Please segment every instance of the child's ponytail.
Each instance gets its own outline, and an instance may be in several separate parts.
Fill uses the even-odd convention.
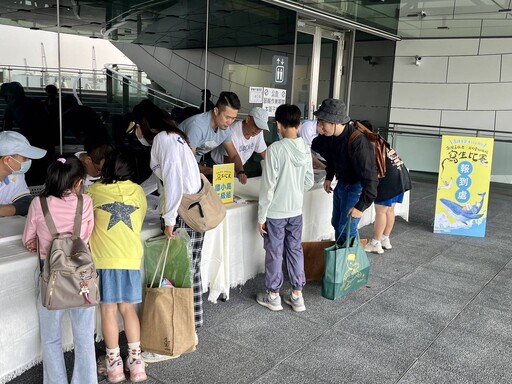
[[[64,196],[67,192],[73,188],[77,181],[85,178],[86,172],[82,162],[75,156],[68,156],[64,157],[60,157],[49,165],[45,182],[45,187],[41,195],[46,197],[53,196],[60,198]]]

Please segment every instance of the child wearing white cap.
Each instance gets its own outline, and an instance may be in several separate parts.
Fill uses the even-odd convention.
[[[32,159],[39,159],[45,156],[46,150],[31,146],[27,139],[19,133],[14,131],[4,131],[0,133],[0,217],[19,215],[26,215],[31,201],[30,192],[26,183],[24,175],[30,167]]]

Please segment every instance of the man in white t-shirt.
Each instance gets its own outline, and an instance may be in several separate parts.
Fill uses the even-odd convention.
[[[247,182],[247,177],[240,158],[231,140],[231,132],[228,128],[235,120],[241,106],[239,98],[235,93],[225,91],[220,94],[216,105],[213,110],[195,115],[183,121],[178,127],[189,137],[190,146],[194,152],[202,174],[211,175],[213,171],[210,164],[204,164],[204,155],[210,152],[214,149],[220,146],[224,147],[230,159],[234,163],[236,176],[243,185]]]
[[[299,137],[302,137],[308,146],[311,148],[313,140],[321,133],[317,127],[317,120],[303,120],[301,127],[299,131]],[[321,155],[316,152],[312,151],[313,167],[315,169],[325,169],[326,165],[326,161]]]
[[[262,107],[254,107],[249,113],[246,119],[234,123],[230,126],[232,142],[240,157],[243,164],[247,162],[254,152],[259,153],[264,160],[267,147],[264,139],[263,130],[269,131],[268,122],[268,114]],[[222,164],[230,161],[227,155],[227,153],[223,147],[218,147],[211,152],[212,160],[217,164]]]
[[[5,131],[0,133],[0,217],[19,215],[26,215],[31,201],[31,197],[29,189],[25,181],[24,173],[30,168],[31,163],[31,159],[39,159],[45,156],[46,150],[31,146],[27,139],[19,133],[14,131]]]

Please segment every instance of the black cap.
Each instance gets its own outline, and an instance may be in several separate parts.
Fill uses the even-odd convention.
[[[337,124],[344,124],[350,121],[350,117],[346,113],[346,108],[345,103],[340,100],[336,99],[325,99],[322,103],[318,110],[313,113],[318,119]]]

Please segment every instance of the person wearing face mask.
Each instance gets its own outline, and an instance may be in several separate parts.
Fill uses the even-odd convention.
[[[30,145],[29,141],[20,133],[13,131],[0,132],[0,217],[19,215],[26,215],[31,201],[32,200],[29,189],[25,181],[25,174],[31,166],[32,159],[40,159],[44,157],[47,151]]]
[[[201,258],[204,233],[197,232],[190,228],[179,215],[178,211],[183,195],[197,193],[201,188],[202,183],[197,162],[189,143],[189,139],[185,133],[178,128],[174,120],[165,112],[148,100],[143,100],[133,108],[133,117],[135,121],[135,134],[141,142],[148,142],[151,146],[151,153],[150,166],[158,180],[159,198],[159,207],[162,223],[162,230],[167,238],[175,238],[175,229],[183,228],[190,237],[190,245],[192,252],[194,317],[196,329],[202,326],[204,321],[202,295],[201,268]],[[148,364],[174,358],[166,355],[160,355],[147,351],[143,351],[142,357]],[[198,341],[196,337],[196,345]]]
[[[233,143],[231,130],[228,129],[235,120],[241,106],[239,98],[235,93],[225,91],[220,94],[216,105],[213,110],[195,115],[183,121],[178,127],[188,136],[190,142],[190,146],[195,154],[196,159],[200,166],[200,171],[205,175],[212,175],[212,164],[204,163],[204,156],[214,149],[222,145],[226,151],[230,161],[234,163],[235,172],[239,181],[243,184],[247,183],[247,178],[240,155],[238,153]]]

